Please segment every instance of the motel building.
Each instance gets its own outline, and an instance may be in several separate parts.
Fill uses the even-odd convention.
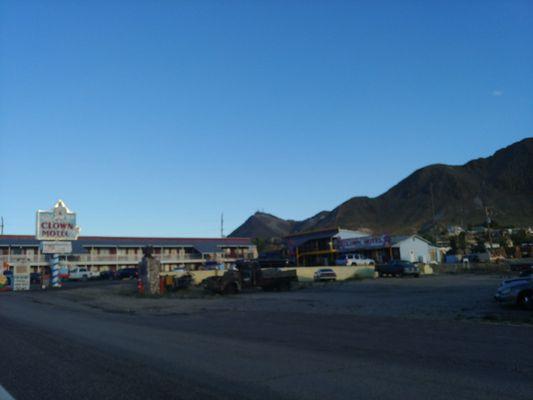
[[[250,259],[258,257],[257,250],[249,238],[174,238],[128,237],[79,236],[76,240],[72,240],[72,250],[70,254],[61,256],[61,265],[71,268],[78,267],[86,267],[93,271],[116,270],[129,267],[136,267],[143,256],[142,249],[148,245],[153,247],[154,252],[153,256],[161,261],[163,271],[170,271],[178,267],[185,267],[191,270],[202,269],[208,261],[229,265],[239,259]],[[30,235],[0,235],[0,265],[6,269],[12,267],[22,257],[26,258],[33,271],[37,272],[50,264],[50,255],[41,254],[40,241]]]

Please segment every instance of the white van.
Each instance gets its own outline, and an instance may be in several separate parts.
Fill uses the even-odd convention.
[[[342,254],[336,261],[336,265],[342,266],[363,265],[375,265],[375,261],[369,258],[366,258],[359,254]]]

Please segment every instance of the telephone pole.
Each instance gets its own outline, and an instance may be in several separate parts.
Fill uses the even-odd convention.
[[[221,216],[221,220],[220,229],[221,238],[224,238],[224,215],[222,212]]]
[[[0,235],[3,235],[4,231],[4,221],[3,217],[0,217],[1,222],[0,223]]]
[[[488,230],[489,241],[491,249],[492,252],[493,246],[491,230],[490,226],[492,222],[491,215],[491,211],[489,207],[485,207],[486,221],[487,226]]]

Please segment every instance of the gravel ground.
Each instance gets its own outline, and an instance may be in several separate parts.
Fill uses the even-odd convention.
[[[329,314],[347,314],[365,316],[389,316],[411,318],[477,320],[507,323],[533,323],[533,313],[512,307],[504,307],[494,302],[493,295],[503,276],[486,274],[482,275],[467,274],[453,275],[444,274],[412,278],[385,278],[381,279],[305,285],[290,292],[272,293],[254,291],[232,296],[213,295],[196,288],[166,295],[160,298],[142,298],[136,295],[134,282],[126,282],[116,285],[95,285],[67,291],[41,292],[26,293],[33,301],[69,309],[90,309],[108,312],[151,315],[166,315],[189,314],[205,311],[266,311]]]

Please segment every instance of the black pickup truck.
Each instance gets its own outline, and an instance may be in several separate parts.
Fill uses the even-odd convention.
[[[382,277],[387,275],[392,276],[409,276],[420,277],[420,271],[418,267],[414,264],[408,261],[398,260],[393,260],[386,264],[378,264],[376,270],[381,278]]]
[[[259,287],[266,291],[272,291],[276,290],[281,291],[286,290],[290,290],[292,283],[298,281],[296,270],[283,271],[277,268],[261,268],[257,261],[238,261],[233,269],[227,271],[221,276],[210,277],[204,281],[204,288],[209,291],[222,294],[231,294],[238,293],[247,288],[255,288]]]

